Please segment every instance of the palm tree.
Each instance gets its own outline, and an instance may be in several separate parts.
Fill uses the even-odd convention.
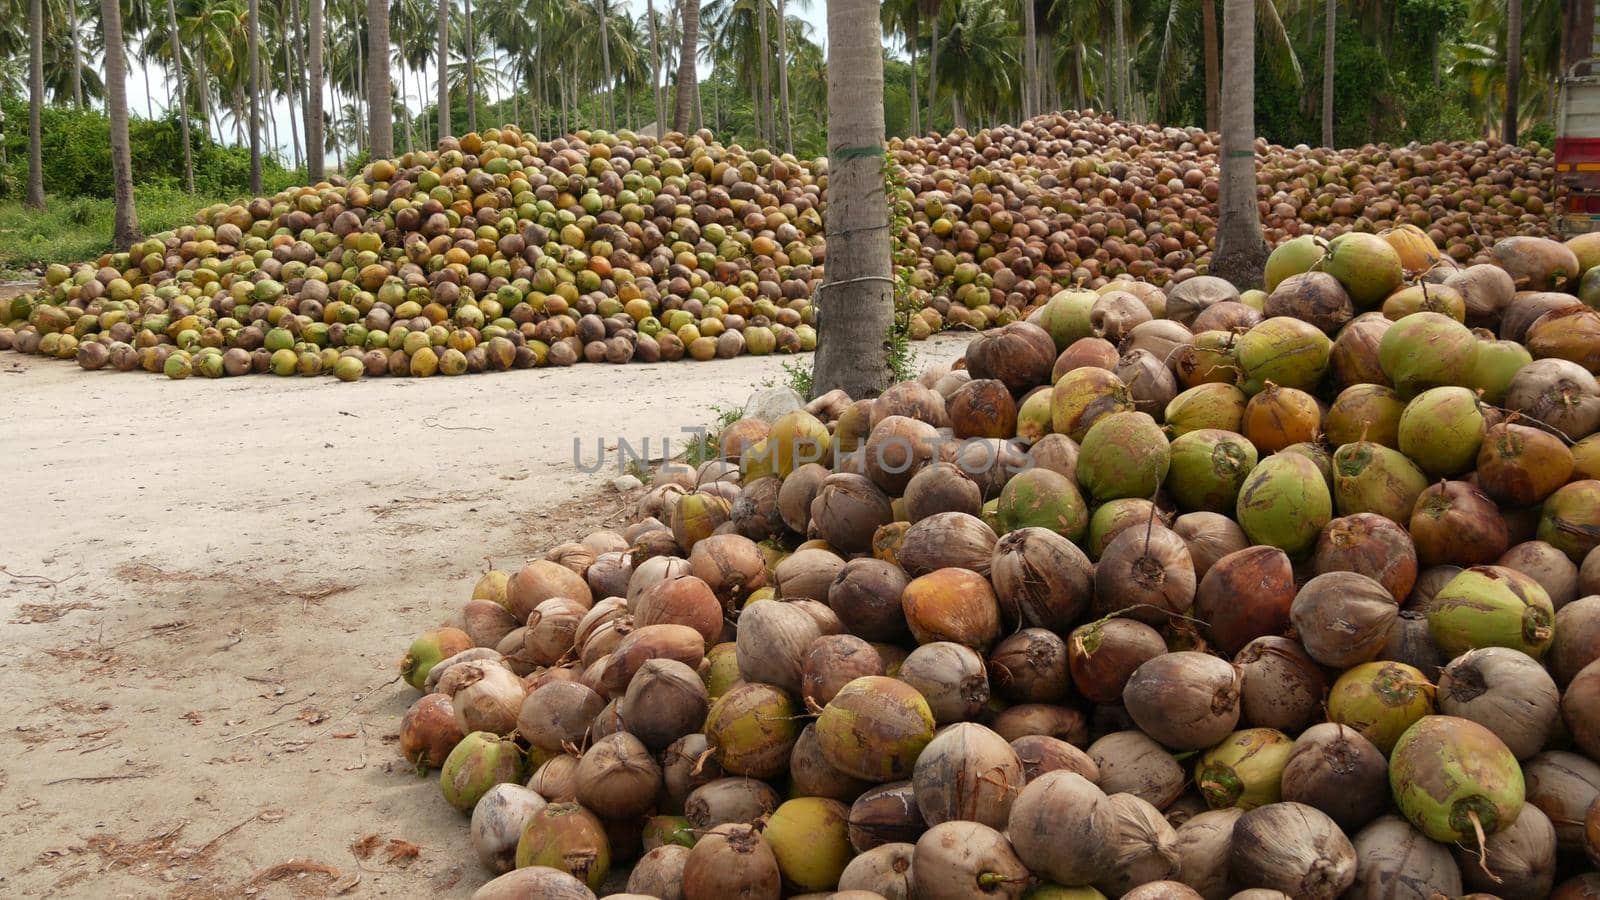
[[[73,99],[74,105],[80,108],[84,107],[82,59],[81,33],[77,0],[65,0],[68,16],[68,28],[72,74]]]
[[[1209,272],[1243,288],[1257,287],[1262,283],[1263,269],[1268,252],[1262,232],[1256,192],[1254,149],[1255,0],[1225,0],[1221,116],[1222,172],[1216,245]]]
[[[25,204],[29,207],[42,210],[45,205],[42,166],[42,111],[44,91],[43,66],[43,48],[44,18],[42,0],[31,0],[29,20],[30,35],[29,116],[29,173]]]
[[[438,124],[438,137],[442,139],[451,133],[451,118],[448,82],[449,58],[449,22],[450,0],[438,0],[437,35],[437,86],[436,105]]]
[[[1022,113],[1024,118],[1031,118],[1038,114],[1038,60],[1036,11],[1033,0],[1021,0],[1024,28],[1023,81]]]
[[[855,398],[871,398],[882,392],[889,382],[888,339],[895,319],[888,210],[883,198],[882,156],[885,139],[882,47],[877,0],[830,0],[827,5],[828,47],[828,100],[829,198],[824,231],[832,238],[825,284],[820,288],[819,333],[812,388],[817,395],[838,388]]]
[[[1219,130],[1220,102],[1220,65],[1218,47],[1218,33],[1216,11],[1216,0],[1201,0],[1202,10],[1202,36],[1204,44],[1204,60],[1206,131],[1215,133]],[[1334,0],[1324,0],[1331,5]]]
[[[1011,73],[1020,67],[1014,51],[1014,24],[1007,18],[1003,7],[987,0],[958,0],[944,7],[948,13],[938,31],[943,31],[936,54],[930,57],[930,67],[937,63],[940,70],[948,73],[948,92],[951,100],[953,125],[957,128],[968,128],[968,110],[983,110],[996,117],[1014,95]]]
[[[477,132],[476,70],[478,59],[475,45],[476,29],[472,8],[472,0],[465,0],[463,33],[465,37],[466,55],[469,64],[466,68],[466,80],[465,87],[469,132]]]
[[[676,91],[673,129],[682,132],[689,130],[691,121],[697,121],[696,111],[700,108],[697,75],[695,64],[699,39],[699,25],[700,11],[699,0],[680,0],[682,36]]]
[[[1506,47],[1505,54],[1506,80],[1505,103],[1502,130],[1502,141],[1507,144],[1517,143],[1519,113],[1518,98],[1521,70],[1523,17],[1522,0],[1506,0]]]
[[[113,245],[119,249],[126,249],[140,238],[133,192],[126,92],[126,58],[123,45],[120,0],[101,0],[101,21],[105,44],[105,65],[115,207]]]
[[[249,0],[248,9],[247,54],[249,97],[249,127],[250,161],[249,190],[256,195],[263,193],[260,130],[259,76],[259,0]],[[102,0],[103,5],[111,0]]]
[[[778,64],[779,92],[784,128],[784,146],[785,152],[792,154],[794,149],[792,116],[790,106],[788,70],[789,66],[788,36],[789,24],[786,15],[786,0],[778,0],[778,37],[779,41]]]
[[[768,30],[768,5],[766,0],[756,0],[758,26],[757,28],[760,83],[759,88],[759,126],[756,131],[767,144],[773,143],[773,123],[770,78],[771,45]]]
[[[372,159],[386,159],[394,156],[393,143],[394,112],[391,97],[390,71],[389,0],[367,0],[366,4],[369,46],[367,52],[368,69],[366,75],[369,146]]]
[[[594,0],[595,8],[599,23],[599,39],[603,73],[602,84],[605,94],[606,128],[615,130],[615,113],[613,101],[613,95],[615,87],[611,66],[609,21],[610,17],[607,7],[607,0]]]
[[[174,0],[166,0],[167,25],[169,32],[171,57],[173,61],[172,70],[175,82],[179,112],[180,138],[183,148],[185,187],[187,193],[194,194],[194,172],[189,120],[188,105],[184,88],[182,55]]]
[[[940,0],[916,0],[920,7],[920,19],[930,22],[930,44],[928,85],[927,94],[929,129],[934,129],[935,112],[938,84],[938,64],[942,9],[945,4]]]
[[[306,135],[308,179],[314,183],[324,180],[326,176],[325,167],[326,145],[323,99],[325,78],[324,65],[323,0],[310,0],[308,23],[309,66],[305,129]]]
[[[651,46],[651,63],[650,68],[654,105],[654,119],[657,137],[665,133],[665,110],[661,79],[662,58],[658,32],[658,24],[653,0],[646,0],[646,14]]]
[[[1325,13],[1322,100],[1322,146],[1331,148],[1334,144],[1333,132],[1335,52],[1336,0],[1324,0]]]
[[[909,92],[912,134],[922,133],[919,88],[918,56],[921,37],[920,0],[889,0],[881,5],[882,26],[885,31],[898,34],[907,46],[911,60]]]

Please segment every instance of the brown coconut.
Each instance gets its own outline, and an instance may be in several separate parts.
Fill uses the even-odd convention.
[[[1374,513],[1359,513],[1332,519],[1318,538],[1312,561],[1313,572],[1318,575],[1336,571],[1352,572],[1367,576],[1385,587],[1397,603],[1404,603],[1416,581],[1419,568],[1415,546],[1406,530],[1388,518]]]
[[[1207,624],[1206,632],[1221,650],[1232,656],[1254,639],[1263,635],[1282,633],[1288,624],[1290,608],[1296,593],[1293,567],[1287,555],[1275,547],[1257,545],[1228,555],[1216,561],[1199,584],[1195,597],[1194,614]]]
[[[1398,616],[1399,608],[1394,598],[1382,584],[1367,576],[1351,572],[1330,572],[1314,577],[1302,587],[1291,606],[1290,619],[1308,653],[1320,664],[1338,668],[1346,668],[1375,659],[1385,645],[1390,630]]]
[[[1167,652],[1167,646],[1160,633],[1150,626],[1136,620],[1124,618],[1100,619],[1072,630],[1067,643],[1069,668],[1075,688],[1092,702],[1104,704],[1120,702],[1124,687],[1135,669],[1150,659]]]
[[[1235,656],[1234,663],[1240,673],[1241,715],[1244,721],[1255,727],[1272,728],[1291,734],[1298,733],[1308,725],[1320,718],[1328,689],[1328,681],[1322,670],[1297,641],[1282,636],[1261,636],[1250,642]]]

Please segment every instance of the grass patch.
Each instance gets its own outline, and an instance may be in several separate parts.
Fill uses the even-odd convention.
[[[17,201],[0,202],[0,275],[9,278],[28,277],[26,270],[49,264],[91,261],[109,251],[114,217],[114,203],[110,200],[50,196],[43,211],[28,209]],[[193,223],[194,212],[209,204],[225,201],[221,198],[191,195],[167,186],[136,187],[135,197],[140,227],[147,235]]]

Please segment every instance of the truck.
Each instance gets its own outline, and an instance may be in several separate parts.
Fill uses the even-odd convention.
[[[1569,67],[1561,80],[1558,104],[1556,145],[1554,157],[1557,186],[1557,202],[1562,233],[1567,237],[1600,230],[1600,56],[1577,61]]]

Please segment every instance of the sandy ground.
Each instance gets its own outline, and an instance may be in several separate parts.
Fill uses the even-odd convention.
[[[167,897],[466,896],[487,878],[470,853],[466,819],[443,803],[434,778],[419,779],[396,753],[398,719],[417,694],[396,679],[396,664],[414,634],[439,622],[466,598],[488,560],[505,569],[604,522],[621,522],[633,503],[609,486],[617,465],[586,475],[573,465],[573,435],[592,465],[596,441],[654,439],[708,421],[710,406],[741,404],[753,386],[782,377],[781,358],[525,371],[461,378],[379,379],[355,383],[266,377],[175,382],[142,373],[84,372],[70,364],[3,352],[0,356],[0,449],[5,507],[0,530],[0,665],[7,689],[0,706],[0,894],[38,897]],[[954,359],[965,343],[955,336],[917,345],[924,363]]]

